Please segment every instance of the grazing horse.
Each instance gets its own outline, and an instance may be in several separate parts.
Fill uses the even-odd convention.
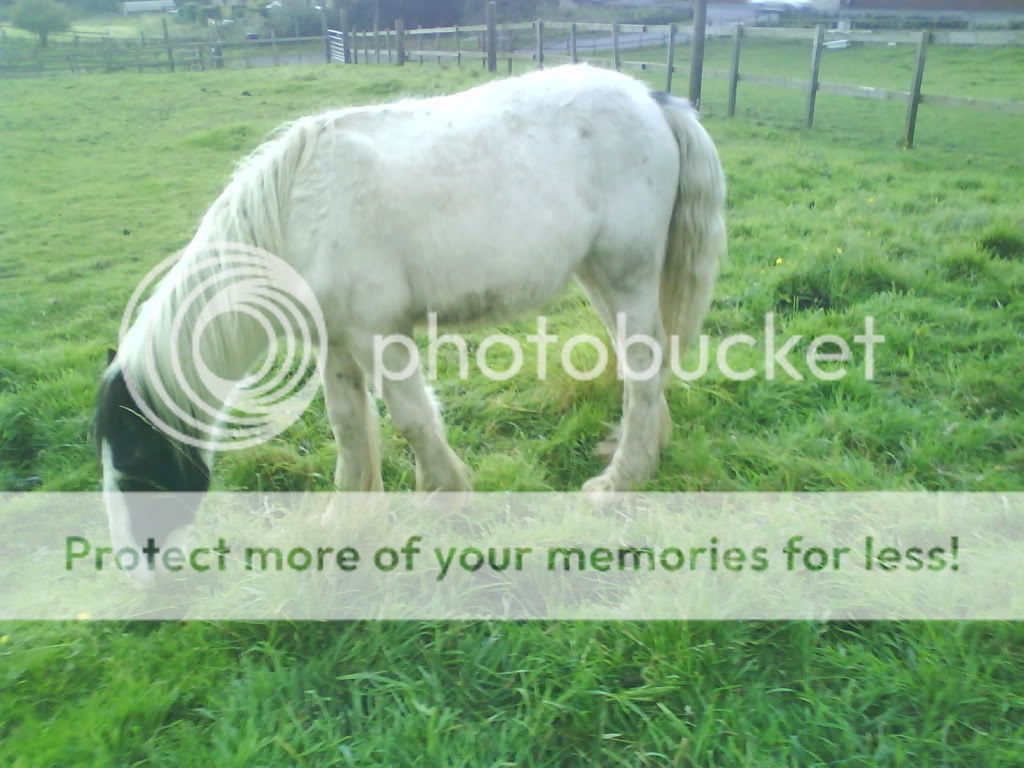
[[[641,334],[664,346],[670,334],[685,343],[697,335],[709,306],[725,247],[724,177],[714,144],[686,101],[653,91],[626,75],[586,66],[565,66],[486,84],[449,96],[332,111],[292,122],[245,161],[202,220],[195,236],[122,337],[120,350],[105,372],[98,400],[96,432],[114,544],[130,546],[143,540],[127,491],[207,491],[213,450],[205,440],[216,427],[191,417],[198,407],[189,398],[200,364],[226,382],[241,379],[266,352],[267,332],[250,314],[231,307],[203,325],[203,340],[172,377],[165,375],[177,325],[199,324],[195,309],[181,317],[180,306],[210,290],[210,271],[189,269],[200,259],[218,259],[218,243],[236,243],[273,253],[299,275],[315,296],[326,333],[320,367],[327,412],[339,450],[335,481],[340,490],[382,491],[376,404],[369,390],[375,338],[410,334],[431,313],[449,324],[506,317],[546,303],[576,277],[608,329],[623,320],[627,335]],[[465,491],[471,474],[447,443],[443,424],[410,348],[391,343],[383,360],[389,371],[412,371],[404,377],[383,379],[380,390],[393,422],[415,452],[418,487],[423,490]],[[652,477],[672,426],[664,393],[666,365],[655,376],[625,380],[623,417],[607,468],[583,486],[593,492],[625,490]],[[624,352],[630,371],[646,371],[654,358],[651,346],[631,345]],[[192,509],[149,526],[163,535],[187,521]],[[154,366],[163,379],[159,387],[152,382]]]

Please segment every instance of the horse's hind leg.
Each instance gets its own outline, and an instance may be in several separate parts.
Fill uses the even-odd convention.
[[[614,343],[615,329],[615,318],[610,312],[602,295],[597,279],[586,270],[582,270],[577,276],[592,306],[604,325]],[[595,446],[593,455],[606,460],[610,459],[618,445],[621,437],[622,426],[621,422],[612,426],[608,436]],[[624,400],[628,393],[624,391]],[[627,407],[624,401],[623,410]]]
[[[335,474],[335,485],[339,490],[356,491],[382,491],[379,426],[376,405],[368,390],[366,376],[351,354],[341,347],[329,346],[324,368],[323,381],[326,410],[336,440],[338,452]]]
[[[389,344],[381,351],[383,367],[389,372],[412,371],[408,375],[401,377],[381,376],[382,393],[395,427],[411,445],[416,458],[417,491],[471,491],[468,469],[449,446],[444,433],[444,427],[436,404],[424,380],[419,366],[414,364],[411,350],[402,345]]]
[[[608,327],[614,341],[620,331],[623,338],[642,337],[652,340],[660,355],[660,362],[654,358],[658,353],[646,344],[636,340],[617,350],[624,373],[623,417],[618,441],[608,465],[602,474],[589,480],[583,487],[588,491],[609,491],[626,490],[649,479],[656,471],[661,451],[670,436],[671,424],[663,389],[665,367],[667,363],[665,339],[658,308],[658,284],[655,279],[641,280],[629,288],[613,287],[598,277],[582,278],[592,296],[599,297],[601,303],[595,302],[597,310]]]
[[[577,275],[588,297],[592,306],[605,326],[614,345],[616,341],[617,320],[615,315],[622,311],[618,304],[626,298],[607,286],[603,276],[584,269]],[[623,425],[621,420],[594,449],[595,456],[608,460],[613,456],[622,438]],[[661,424],[658,432],[661,449],[667,448],[671,435],[672,424],[667,402],[663,395],[660,400]],[[623,416],[629,409],[629,401],[630,387],[623,386]],[[663,371],[668,371],[667,350],[662,344],[663,360]],[[609,298],[614,304],[614,310],[609,304]],[[665,382],[664,372],[661,380]]]

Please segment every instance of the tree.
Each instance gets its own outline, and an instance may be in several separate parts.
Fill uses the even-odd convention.
[[[12,22],[14,26],[39,35],[41,47],[46,47],[48,43],[48,37],[51,32],[63,31],[68,29],[70,20],[68,9],[63,5],[51,0],[20,0],[13,10],[12,17]]]
[[[268,14],[269,24],[277,35],[282,37],[319,35],[321,30],[321,24],[319,12],[313,9],[306,0],[279,0],[278,4],[270,8]]]

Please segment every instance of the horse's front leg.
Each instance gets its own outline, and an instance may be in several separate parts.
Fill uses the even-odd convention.
[[[326,410],[336,440],[338,453],[335,474],[335,487],[339,490],[368,492],[382,490],[379,425],[376,405],[368,390],[366,376],[351,354],[341,347],[329,346],[323,374],[323,382]]]
[[[442,420],[411,349],[404,345],[390,344],[383,350],[380,362],[388,372],[410,372],[403,376],[381,376],[382,394],[396,428],[412,447],[416,460],[417,490],[456,492],[471,490],[469,470],[449,446],[446,439]]]

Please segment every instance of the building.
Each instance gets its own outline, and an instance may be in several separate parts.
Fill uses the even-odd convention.
[[[128,15],[136,13],[153,12],[163,12],[176,8],[175,0],[132,0],[122,3],[122,11],[124,15]]]

